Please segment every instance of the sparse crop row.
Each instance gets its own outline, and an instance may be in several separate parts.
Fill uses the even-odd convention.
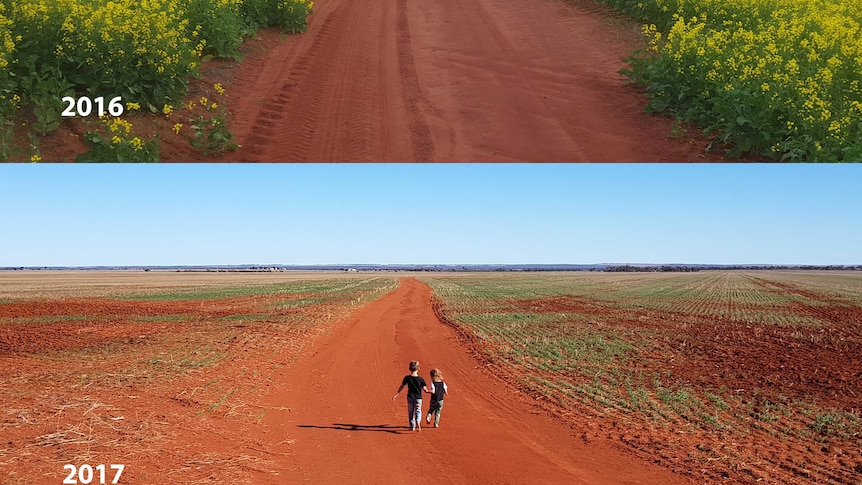
[[[650,280],[626,281],[614,285],[614,293],[596,294],[597,298],[606,300],[610,306],[626,307],[635,306],[683,315],[699,316],[740,323],[758,323],[787,326],[798,325],[818,325],[819,321],[796,313],[790,304],[794,302],[812,303],[801,296],[768,291],[754,283],[750,277],[735,273],[705,274],[655,276]]]
[[[684,120],[696,122],[732,146],[731,157],[749,152],[792,161],[862,161],[862,18],[862,3],[839,0],[602,0],[610,5],[646,22],[644,32],[650,39],[649,50],[630,59],[630,77],[650,88],[649,109],[670,113]]]
[[[335,278],[331,279],[299,281],[289,283],[253,284],[237,286],[216,285],[211,287],[204,287],[192,289],[181,289],[159,290],[147,292],[136,291],[122,297],[136,301],[173,301],[196,300],[212,300],[242,296],[265,295],[282,295],[315,294],[334,295],[350,293],[363,294],[370,292],[375,293],[392,290],[398,284],[394,278],[376,278],[346,279]]]
[[[641,450],[667,441],[659,437],[668,430],[698,436],[699,448],[687,450],[668,449],[665,457],[682,456],[700,463],[709,478],[729,477],[740,480],[759,479],[776,484],[803,471],[814,479],[850,484],[856,472],[849,466],[837,467],[815,457],[804,463],[785,462],[781,456],[758,455],[756,463],[743,461],[743,450],[751,440],[782,443],[802,451],[812,446],[851,447],[862,437],[862,420],[853,405],[822,402],[833,395],[820,394],[816,387],[804,393],[794,389],[793,380],[819,378],[796,374],[813,363],[803,355],[810,351],[844,363],[821,369],[832,376],[853,359],[859,345],[833,338],[821,330],[835,325],[816,316],[796,314],[797,304],[817,303],[793,291],[779,293],[755,278],[774,279],[770,276],[712,272],[696,274],[617,275],[613,274],[524,275],[461,277],[430,276],[424,279],[443,302],[446,318],[470,331],[479,341],[479,349],[511,380],[543,402],[548,402],[585,428],[598,417],[610,418],[634,429],[652,429],[640,443],[621,430],[623,440]],[[840,294],[854,309],[862,307],[856,291],[862,286],[859,276],[845,281],[850,289]],[[806,278],[781,275],[774,278],[791,288],[806,288]],[[792,371],[762,368],[764,355],[780,360]],[[772,354],[762,346],[775,350],[798,349],[799,357]],[[852,389],[841,388],[838,392],[850,397]]]

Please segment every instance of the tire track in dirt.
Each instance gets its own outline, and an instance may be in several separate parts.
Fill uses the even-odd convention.
[[[312,44],[292,64],[288,70],[287,66],[278,74],[282,81],[273,81],[276,85],[271,91],[271,95],[263,97],[261,103],[262,107],[255,118],[248,139],[240,143],[246,147],[245,155],[250,157],[239,161],[265,160],[267,153],[273,152],[287,156],[283,161],[302,157],[303,149],[311,144],[314,138],[314,128],[308,114],[315,111],[320,107],[323,90],[329,86],[328,78],[319,79],[306,73],[314,58],[318,56],[324,43],[332,29],[333,24],[338,24],[343,13],[337,8],[322,19],[322,24]],[[294,151],[293,155],[286,153],[285,147],[279,145],[287,143]]]
[[[634,25],[605,8],[583,0],[437,0],[431,1],[319,0],[305,33],[287,36],[267,28],[240,48],[246,59],[240,63],[222,60],[209,62],[201,69],[207,86],[192,81],[187,99],[193,100],[212,91],[211,84],[222,82],[229,92],[219,104],[229,109],[228,126],[241,149],[223,154],[205,154],[188,144],[189,127],[179,137],[172,134],[173,119],[140,120],[140,127],[162,133],[161,159],[175,161],[485,161],[722,161],[721,155],[701,153],[710,140],[696,133],[671,135],[672,120],[643,113],[647,99],[617,71],[628,66],[622,61],[644,42]],[[70,137],[50,137],[44,141],[44,155],[62,161],[83,150],[84,123],[63,122]]]
[[[403,96],[410,118],[410,128],[413,145],[413,157],[415,161],[432,161],[434,154],[434,145],[429,126],[422,117],[419,106],[421,95],[421,91],[414,63],[409,25],[409,21],[407,17],[407,0],[398,0],[398,18],[397,22],[398,42],[398,52],[401,77],[404,87]]]
[[[366,0],[348,2],[332,1],[320,2],[310,19],[308,32],[289,38],[263,57],[264,75],[257,78],[247,77],[237,83],[235,88],[246,97],[257,98],[262,106],[256,109],[245,102],[244,118],[250,118],[252,122],[237,121],[237,137],[243,148],[234,155],[235,161],[349,161],[406,160],[413,157],[402,119],[407,117],[403,102],[391,103],[392,96],[399,96],[400,88],[393,89],[393,80],[398,81],[399,72],[385,68],[398,62],[393,27],[385,23],[396,5]]]
[[[526,35],[518,26],[518,20],[528,15],[531,7],[524,3],[518,3],[507,10],[494,10],[494,16],[489,13],[488,8],[479,1],[471,3],[458,2],[457,7],[465,17],[476,16],[477,34],[475,38],[477,45],[486,45],[496,52],[506,52],[508,56],[489,57],[484,54],[465,56],[456,50],[448,52],[452,64],[468,70],[478,62],[487,61],[496,81],[488,84],[502,86],[519,93],[535,93],[528,103],[512,103],[513,116],[521,120],[529,120],[535,116],[538,107],[551,115],[549,120],[558,123],[562,129],[557,136],[580,140],[580,144],[573,144],[569,149],[569,155],[576,160],[589,160],[589,149],[592,144],[591,138],[573,118],[556,103],[548,102],[549,98],[579,83],[579,79],[566,72],[558,72],[535,66],[533,56],[543,57],[543,47],[535,35]],[[529,121],[529,128],[538,127],[541,121]],[[504,103],[509,103],[513,99],[506,95]],[[506,36],[507,31],[512,38]]]

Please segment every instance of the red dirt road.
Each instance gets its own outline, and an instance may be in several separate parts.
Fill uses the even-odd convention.
[[[267,407],[284,409],[268,413],[264,419],[267,443],[258,445],[280,457],[278,478],[266,473],[254,478],[255,483],[420,483],[430,481],[445,483],[627,483],[689,483],[686,479],[599,442],[586,443],[577,437],[580,432],[552,420],[476,363],[459,344],[452,330],[437,320],[432,309],[430,288],[413,279],[404,279],[397,290],[372,303],[308,346],[273,384]],[[408,430],[404,394],[391,401],[410,360],[420,360],[424,377],[433,366],[442,369],[450,388],[439,428],[424,428],[419,434]]]
[[[230,153],[207,155],[189,145],[191,111],[178,111],[171,117],[131,116],[136,132],[144,136],[160,133],[160,160],[174,162],[203,161],[236,162],[444,162],[723,161],[721,147],[704,154],[710,142],[697,128],[673,131],[670,118],[645,114],[645,95],[618,72],[628,66],[623,60],[645,44],[637,24],[590,0],[317,0],[306,32],[289,36],[267,28],[241,46],[245,59],[240,63],[218,60],[203,64],[201,78],[190,81],[186,102],[208,97],[229,110],[227,125],[242,148]],[[69,120],[39,142],[44,161],[70,161],[87,150],[82,139],[92,127],[79,119]],[[25,151],[29,142],[24,130],[19,130],[17,144]],[[214,93],[213,85],[220,82],[227,90],[226,98]],[[171,130],[176,122],[187,126],[178,136]]]
[[[227,85],[236,140],[243,148],[220,159],[226,161],[689,161],[720,160],[717,154],[702,155],[707,141],[690,137],[670,138],[671,120],[644,114],[645,97],[617,72],[626,66],[622,60],[637,47],[638,37],[631,23],[616,19],[610,9],[559,0],[318,0],[305,33],[276,40],[270,31],[261,36],[269,49],[248,55]],[[172,153],[169,145],[162,155],[194,158],[195,153]]]

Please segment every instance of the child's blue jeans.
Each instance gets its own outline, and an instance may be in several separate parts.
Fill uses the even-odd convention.
[[[420,426],[421,419],[421,415],[422,397],[415,397],[408,395],[407,399],[408,407],[408,417],[410,424],[412,430]]]

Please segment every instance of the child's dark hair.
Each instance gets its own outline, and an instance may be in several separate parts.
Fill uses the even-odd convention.
[[[411,361],[409,365],[409,370],[412,372],[418,371],[419,369],[419,361]]]

